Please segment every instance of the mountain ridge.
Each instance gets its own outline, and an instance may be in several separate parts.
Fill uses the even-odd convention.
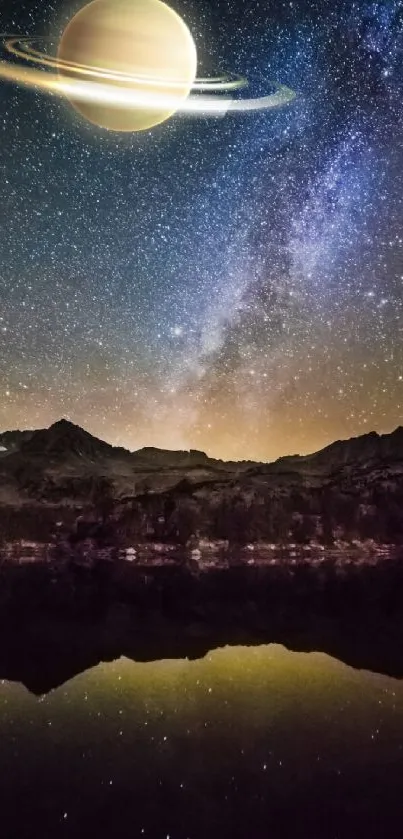
[[[371,539],[380,542],[403,544],[403,427],[399,427],[389,434],[370,433],[344,441],[336,441],[323,449],[308,455],[286,457],[270,463],[219,461],[196,450],[178,452],[147,447],[134,452],[112,446],[65,419],[37,432],[7,432],[0,436],[0,446],[11,446],[0,458],[0,539],[25,538],[49,541],[57,522],[84,535],[97,535],[114,543],[119,539],[130,541],[187,544],[189,539],[242,543],[269,542],[308,542],[312,539],[330,543],[337,540]]]
[[[105,452],[153,460],[160,457],[169,458],[188,456],[189,459],[220,464],[231,464],[231,466],[249,464],[253,466],[272,467],[277,464],[306,463],[344,452],[343,459],[346,463],[346,454],[351,457],[359,449],[369,451],[370,447],[375,454],[386,451],[391,448],[390,443],[398,441],[399,449],[403,456],[403,426],[398,426],[392,432],[381,434],[374,431],[344,439],[335,440],[322,448],[307,454],[284,455],[272,461],[256,461],[249,459],[235,461],[212,457],[203,451],[191,448],[182,450],[166,449],[154,446],[146,446],[132,450],[119,446],[115,446],[95,436],[80,426],[65,418],[61,418],[46,428],[0,431],[0,446],[7,448],[7,444],[11,444],[10,453],[19,450],[28,454],[40,451],[60,451],[63,443],[67,446],[70,442],[75,450],[81,442],[88,451],[89,446]],[[3,458],[9,452],[2,452]]]

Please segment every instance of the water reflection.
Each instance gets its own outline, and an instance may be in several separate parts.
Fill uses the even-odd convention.
[[[294,653],[278,645],[218,648],[199,660],[165,660],[137,663],[124,658],[94,667],[40,698],[18,683],[3,681],[0,687],[0,780],[3,836],[112,836],[200,839],[207,837],[307,837],[384,836],[401,814],[401,780],[403,776],[403,683],[391,678],[353,669],[322,653]]]

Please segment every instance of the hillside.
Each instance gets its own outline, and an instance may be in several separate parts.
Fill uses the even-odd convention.
[[[27,538],[49,540],[57,526],[69,532],[124,544],[135,542],[167,542],[179,545],[196,544],[200,539],[229,542],[236,545],[267,542],[286,544],[315,541],[325,544],[356,539],[399,544],[403,541],[403,427],[385,435],[372,433],[345,441],[338,441],[312,455],[281,458],[273,463],[224,463],[198,451],[171,451],[147,448],[134,452],[111,446],[66,420],[61,420],[48,428],[35,431],[8,431],[0,434],[0,534],[3,539]]]

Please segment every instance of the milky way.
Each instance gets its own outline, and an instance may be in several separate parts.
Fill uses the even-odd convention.
[[[172,5],[187,21],[207,70],[245,74],[258,96],[271,78],[297,90],[297,100],[283,110],[210,119],[177,117],[149,132],[131,136],[108,133],[84,123],[65,103],[4,83],[0,100],[1,229],[0,233],[1,335],[0,370],[2,389],[0,427],[42,427],[64,415],[107,440],[133,449],[145,445],[203,449],[216,457],[270,459],[281,454],[316,450],[332,440],[373,430],[388,431],[403,421],[403,2],[386,2],[265,2],[185,0]],[[2,31],[56,39],[80,5],[16,2],[5,2]]]

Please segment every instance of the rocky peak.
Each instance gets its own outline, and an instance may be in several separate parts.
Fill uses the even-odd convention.
[[[66,419],[61,419],[53,424],[47,429],[42,429],[34,432],[30,438],[22,443],[20,451],[24,454],[42,454],[58,456],[73,454],[77,456],[93,458],[102,455],[112,454],[113,447]]]
[[[178,467],[195,466],[199,465],[204,466],[213,461],[203,452],[191,449],[190,451],[180,451],[160,449],[153,447],[145,447],[134,452],[132,456],[134,461],[139,462],[143,462],[155,467]]]

